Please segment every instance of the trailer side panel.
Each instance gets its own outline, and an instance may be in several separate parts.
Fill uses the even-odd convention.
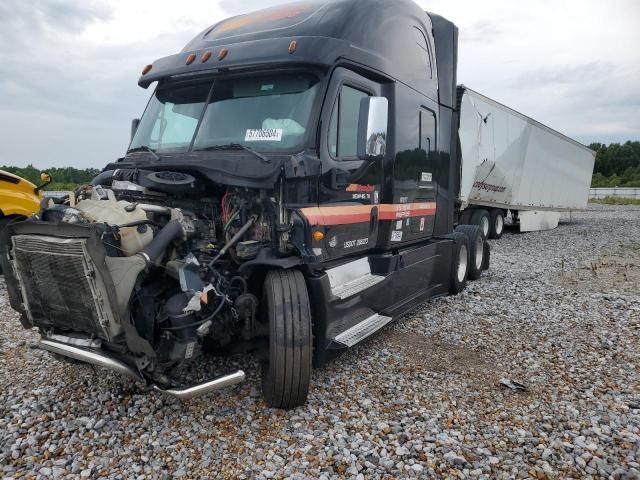
[[[478,205],[519,210],[547,210],[560,211],[586,208],[595,158],[595,153],[577,142],[513,110],[465,87],[460,106],[460,136],[462,155],[462,172],[460,196],[463,206]]]

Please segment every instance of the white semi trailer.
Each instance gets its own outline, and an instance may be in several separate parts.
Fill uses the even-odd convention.
[[[587,204],[596,152],[536,121],[466,87],[460,86],[458,90],[458,103],[460,111],[460,122],[459,131],[461,159],[460,187],[458,196],[459,224],[479,224],[488,238],[498,238],[502,235],[507,215],[511,213],[511,220],[523,231],[549,230],[557,227],[561,212],[584,209]]]

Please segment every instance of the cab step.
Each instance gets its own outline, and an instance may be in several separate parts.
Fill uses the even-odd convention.
[[[346,347],[351,347],[363,340],[382,328],[390,322],[391,322],[392,318],[378,314],[374,314],[335,337],[333,341]]]
[[[386,277],[372,274],[368,258],[365,257],[358,260],[341,265],[327,271],[331,287],[331,292],[334,297],[343,300],[362,292],[385,280]]]

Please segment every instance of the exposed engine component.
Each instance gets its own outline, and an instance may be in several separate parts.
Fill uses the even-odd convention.
[[[195,177],[186,173],[163,171],[161,172],[151,172],[146,175],[146,182],[144,182],[148,188],[169,194],[185,194],[192,193],[197,185]]]
[[[195,360],[204,347],[221,349],[236,339],[248,342],[268,334],[257,318],[258,298],[249,291],[246,278],[237,272],[241,263],[256,257],[262,248],[272,246],[278,209],[271,192],[221,186],[203,181],[186,172],[132,170],[125,169],[101,173],[93,184],[78,190],[76,206],[56,205],[41,211],[41,221],[57,225],[54,236],[40,236],[36,225],[14,237],[14,261],[18,267],[18,281],[27,299],[25,312],[30,322],[51,336],[80,337],[102,341],[102,346],[115,352],[125,349],[139,355],[138,368],[142,376],[159,385],[171,386],[181,369]],[[72,287],[66,291],[56,288],[63,285]]]
[[[125,201],[107,200],[82,200],[75,207],[88,222],[103,223],[113,228],[119,240],[119,247],[125,256],[130,256],[142,251],[153,239],[153,233],[150,227],[150,221],[144,211],[139,209],[131,210],[127,208],[131,203]]]

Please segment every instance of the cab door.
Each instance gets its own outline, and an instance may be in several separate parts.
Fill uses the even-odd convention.
[[[426,107],[416,107],[414,103],[412,118],[407,117],[403,126],[406,132],[412,132],[412,135],[407,134],[408,141],[401,150],[396,153],[393,170],[393,187],[392,204],[382,207],[382,238],[387,249],[393,249],[405,244],[426,239],[433,236],[437,208],[438,164],[436,129],[436,114]],[[409,111],[411,100],[416,101],[408,95],[404,104]]]
[[[375,247],[378,233],[379,207],[383,175],[383,158],[364,160],[357,157],[358,131],[361,100],[369,96],[380,96],[381,85],[340,66],[333,73],[321,116],[321,130],[319,148],[322,170],[319,185],[319,202],[316,210],[306,209],[305,215],[314,214],[311,223],[324,228],[324,239],[320,242],[327,260],[364,252]]]

